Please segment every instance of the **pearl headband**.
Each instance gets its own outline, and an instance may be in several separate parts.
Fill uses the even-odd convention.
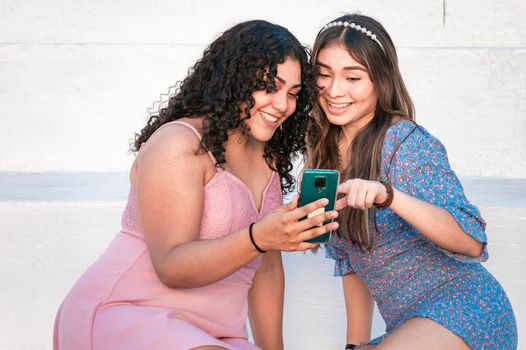
[[[385,50],[384,49],[382,45],[375,34],[374,34],[369,30],[365,27],[352,22],[350,23],[346,21],[345,22],[339,21],[336,21],[329,23],[326,25],[321,29],[320,33],[330,28],[342,26],[346,28],[350,28],[360,32],[364,34],[379,45],[383,52]]]

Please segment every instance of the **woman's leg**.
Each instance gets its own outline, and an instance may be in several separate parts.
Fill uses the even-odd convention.
[[[465,343],[463,339],[456,335],[446,328],[438,323],[430,319],[415,317],[405,322],[397,329],[387,336],[378,346],[374,347],[375,350],[383,350],[387,349],[392,350],[419,350],[423,349],[430,350],[441,350],[445,349],[452,350],[470,350],[470,347]]]

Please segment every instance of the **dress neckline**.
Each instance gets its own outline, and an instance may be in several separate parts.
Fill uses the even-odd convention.
[[[221,172],[228,174],[232,178],[237,182],[247,191],[250,196],[253,208],[259,216],[261,213],[265,205],[266,195],[273,181],[276,172],[272,171],[270,176],[262,193],[261,198],[261,202],[259,206],[259,210],[255,200],[254,195],[252,191],[249,186],[245,183],[238,177],[232,173],[226,170],[222,169],[217,172],[207,184],[213,181],[217,174]]]
[[[248,193],[250,197],[252,206],[256,213],[260,216],[264,207],[267,192],[274,178],[276,172],[272,171],[270,176],[262,193],[261,197],[261,201],[259,204],[259,209],[254,197],[253,193],[249,186],[238,177],[232,173],[227,170],[220,168],[216,168],[216,172],[209,181],[204,184],[205,189],[215,180],[219,173],[226,173],[243,187]],[[201,140],[202,136],[196,128],[192,125],[184,121],[179,120],[175,120],[164,124],[155,131],[156,132],[161,128],[167,125],[172,124],[179,124],[187,127],[195,133],[199,140]],[[207,151],[214,164],[217,162],[211,151]],[[136,194],[136,191],[133,185],[134,184],[130,184],[130,190]]]

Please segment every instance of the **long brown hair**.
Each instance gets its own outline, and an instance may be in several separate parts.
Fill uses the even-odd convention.
[[[317,70],[319,69],[317,62],[320,51],[330,46],[339,45],[346,48],[351,57],[365,67],[375,88],[378,99],[373,119],[359,131],[349,147],[348,152],[350,163],[343,166],[341,180],[358,178],[378,181],[380,176],[382,147],[386,132],[396,119],[402,118],[414,121],[414,106],[401,76],[396,52],[393,42],[382,25],[371,17],[355,14],[349,14],[333,20],[351,23],[365,27],[374,34],[381,45],[362,32],[342,25],[332,26],[319,32],[314,43],[311,59],[312,66]],[[308,158],[305,167],[339,169],[338,142],[342,130],[339,126],[330,124],[319,103],[315,103],[312,114],[314,122],[307,137]],[[340,213],[340,227],[338,234],[364,250],[371,250],[374,238],[369,229],[371,222],[376,227],[376,211],[373,206],[370,211],[348,207]]]

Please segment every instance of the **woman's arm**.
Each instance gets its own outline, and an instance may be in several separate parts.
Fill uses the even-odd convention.
[[[199,142],[193,133],[185,127],[177,125],[170,125],[158,131],[148,142],[138,155],[136,183],[138,208],[142,228],[154,268],[161,281],[169,287],[190,288],[206,285],[217,281],[231,274],[256,257],[258,252],[249,239],[248,227],[216,239],[199,240],[200,225],[202,217],[204,198],[204,187],[207,168],[211,164],[208,154],[194,154]],[[331,224],[311,229],[310,228],[336,214],[331,212],[303,221],[297,221],[309,212],[324,205],[321,200],[295,210],[296,201],[286,206],[274,209],[252,228],[256,242],[262,249],[303,250],[316,246],[303,241],[333,229]]]
[[[271,251],[264,256],[260,267],[256,273],[252,286],[249,292],[249,317],[253,337],[256,345],[263,349],[274,349],[278,350],[283,349],[282,325],[283,321],[284,287],[284,273],[280,251]]]
[[[450,165],[445,148],[439,140],[421,127],[410,122],[400,122],[387,130],[382,150],[382,165],[383,175],[394,188],[394,196],[391,208],[394,212],[414,227],[426,238],[444,250],[446,254],[461,260],[470,260],[475,256],[479,262],[488,258],[485,249],[486,240],[485,224],[477,208],[466,199],[462,187]],[[345,205],[357,208],[369,208],[375,203],[383,203],[387,196],[385,187],[377,181],[353,179],[341,188],[348,195]]]
[[[413,226],[425,236],[442,248],[459,253],[474,257],[479,256],[482,252],[483,248],[483,244],[464,231],[459,225],[450,212],[445,209],[426,202],[400,191],[395,188],[392,203],[390,207],[394,212]],[[373,203],[384,203],[387,198],[387,191],[384,185],[379,182],[359,179],[351,179],[340,185],[339,191],[348,194],[343,198],[338,200],[336,208],[339,210],[347,206],[362,209],[373,207]]]
[[[357,345],[361,343],[369,341],[371,337],[371,331],[373,310],[374,304],[370,293],[364,282],[354,273],[343,275],[342,279],[347,319],[347,343]]]
[[[450,212],[442,208],[418,199],[398,190],[394,189],[394,194],[393,201],[390,207],[397,214],[413,226],[424,235],[439,246],[444,249],[473,257],[477,257],[481,255],[483,250],[483,244],[464,231],[457,222]]]
[[[138,156],[136,178],[137,200],[141,224],[153,265],[161,281],[169,287],[195,287],[205,285],[220,279],[239,268],[257,256],[257,251],[251,249],[249,239],[242,239],[241,231],[220,239],[198,241],[204,201],[204,187],[207,165],[210,161],[207,154],[194,154],[200,142],[188,128],[178,125],[170,125],[158,131],[145,145]]]

